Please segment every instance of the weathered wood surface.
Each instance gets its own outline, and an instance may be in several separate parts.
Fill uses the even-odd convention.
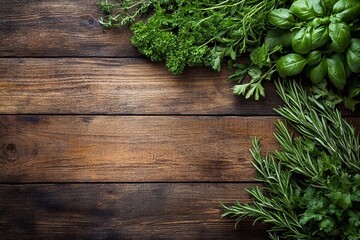
[[[254,172],[249,152],[251,137],[256,136],[261,137],[265,150],[272,150],[277,147],[273,137],[275,115],[272,109],[281,104],[272,84],[266,85],[267,97],[258,102],[237,97],[231,94],[232,83],[227,82],[227,71],[217,73],[203,69],[188,70],[181,76],[172,76],[162,64],[154,64],[142,58],[130,43],[131,33],[127,27],[120,30],[103,31],[97,20],[101,14],[94,0],[63,1],[47,0],[12,1],[0,0],[0,227],[0,239],[234,239],[261,240],[266,239],[266,226],[257,224],[253,228],[250,219],[238,224],[238,230],[234,230],[234,222],[230,220],[220,220],[220,202],[231,203],[236,201],[251,202],[244,188],[253,185]],[[358,116],[349,119],[360,131],[360,110],[354,113],[344,112],[348,116]]]
[[[0,177],[0,182],[140,182],[150,181],[154,182],[169,181],[173,182],[194,181],[253,181],[255,171],[252,165],[249,150],[251,146],[251,138],[255,136],[261,137],[265,150],[273,150],[276,145],[273,135],[275,117],[229,117],[167,116],[27,116],[0,116],[0,164],[1,168]]]
[[[261,240],[265,238],[267,227],[257,222],[254,228],[250,220],[245,220],[235,231],[233,221],[220,219],[221,211],[219,202],[232,203],[237,200],[244,202],[252,201],[243,189],[254,185],[246,184],[182,184],[159,183],[155,184],[110,184],[32,185],[17,186],[9,185],[0,185],[0,229],[1,239],[119,239],[123,240],[128,239],[238,239],[242,236],[247,240]]]
[[[195,69],[187,71],[182,76],[174,76],[165,70],[165,66],[140,59],[88,59],[71,58],[51,59],[47,58],[35,59],[19,58],[14,59],[2,58],[0,62],[0,113],[7,114],[32,114],[36,113],[55,114],[63,113],[70,114],[191,114],[232,115],[275,115],[273,108],[281,104],[280,98],[276,96],[273,84],[268,84],[266,89],[267,97],[257,101],[251,100],[247,101],[241,97],[230,94],[233,83],[227,82],[227,72],[218,73],[204,69]]]
[[[253,181],[255,172],[251,162],[250,150],[252,137],[260,137],[264,146],[264,151],[272,151],[277,145],[273,136],[275,117],[240,117],[152,116],[21,116],[8,116],[2,115],[0,121],[0,181],[12,183],[23,182],[142,182],[154,182],[169,181],[173,182],[200,181]],[[358,130],[360,126],[360,121],[353,120]]]
[[[131,45],[130,41],[131,31],[127,28],[120,30],[104,31],[98,22],[101,13],[97,5],[99,1],[95,0],[64,0],[60,1],[54,0],[29,0],[25,1],[21,0],[0,0],[0,56],[27,56],[31,57],[58,56],[95,56],[120,57],[139,56],[135,48]]]

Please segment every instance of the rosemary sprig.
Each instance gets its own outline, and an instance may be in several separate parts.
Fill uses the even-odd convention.
[[[225,210],[223,217],[229,216],[236,217],[237,223],[244,218],[251,217],[258,221],[269,223],[273,225],[269,232],[270,239],[347,239],[351,240],[360,239],[360,176],[360,149],[359,138],[354,129],[341,115],[339,111],[328,107],[324,103],[307,94],[301,86],[294,81],[289,83],[276,83],[278,93],[286,105],[276,110],[299,134],[294,134],[289,131],[286,124],[280,120],[276,123],[277,129],[275,136],[281,148],[272,154],[260,155],[261,146],[258,138],[253,139],[251,153],[254,160],[253,164],[258,174],[257,180],[262,183],[262,187],[246,189],[253,198],[253,204],[241,203],[237,202],[232,206],[223,206]]]

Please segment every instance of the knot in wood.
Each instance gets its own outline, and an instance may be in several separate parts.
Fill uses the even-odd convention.
[[[30,159],[35,157],[34,154],[37,155],[37,150],[36,146],[32,143],[30,143],[22,138],[17,138],[9,136],[5,136],[0,138],[0,163],[4,163],[20,161],[26,161]]]
[[[12,162],[16,161],[19,157],[19,153],[17,147],[15,143],[10,143],[6,144],[2,144],[2,150],[0,154],[0,159],[10,162]]]
[[[16,151],[16,145],[12,143],[10,143],[6,146],[6,150],[11,153],[17,152]]]

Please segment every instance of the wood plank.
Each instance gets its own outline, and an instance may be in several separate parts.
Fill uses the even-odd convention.
[[[246,184],[182,184],[158,183],[156,184],[87,184],[53,185],[0,185],[0,231],[1,239],[234,239],[241,238],[249,240],[259,240],[266,239],[266,226],[258,223],[253,227],[250,220],[246,220],[239,225],[236,231],[234,227],[234,221],[230,219],[220,220],[221,209],[219,202],[232,203],[236,201],[249,202],[249,196],[243,189],[252,185]]]
[[[132,56],[139,56],[136,49],[131,45],[130,41],[131,33],[128,27],[119,30],[105,31],[97,21],[102,15],[97,5],[99,1],[85,0],[80,0],[74,1],[68,0],[64,0],[60,2],[56,0],[30,0],[26,1],[18,0],[6,1],[8,0],[0,0],[0,56],[109,56],[125,57]]]
[[[276,145],[273,135],[275,117],[203,117],[179,116],[175,117],[167,116],[13,116],[1,115],[0,120],[0,181],[12,183],[27,182],[140,182],[149,181],[153,182],[166,181],[174,182],[213,181],[252,181],[255,173],[250,157],[251,138],[255,136],[261,137],[265,150],[273,150]]]
[[[274,85],[271,81],[266,86],[267,96],[259,101],[249,100],[233,95],[231,89],[233,83],[227,82],[227,72],[218,73],[205,69],[194,69],[186,71],[182,76],[174,76],[169,73],[162,64],[151,63],[146,60],[138,59],[81,59],[77,58],[55,59],[41,59],[12,58],[8,59],[0,59],[0,114],[168,114],[252,115],[275,115],[273,108],[282,104],[275,92]]]

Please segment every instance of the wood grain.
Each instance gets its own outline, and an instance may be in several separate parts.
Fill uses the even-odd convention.
[[[150,182],[171,181],[169,182],[199,181],[252,181],[255,173],[249,152],[251,145],[251,138],[255,136],[261,137],[264,145],[264,150],[273,150],[276,146],[273,135],[275,117],[237,117],[139,116],[11,116],[2,115],[0,119],[0,181],[12,183],[31,182]]]
[[[156,64],[140,59],[88,59],[71,58],[61,59],[45,58],[37,59],[17,58],[0,59],[0,113],[5,114],[118,114],[188,114],[235,115],[275,115],[273,108],[279,106],[281,102],[275,91],[273,82],[266,86],[267,97],[259,101],[249,100],[233,95],[231,89],[233,83],[227,82],[227,72],[217,73],[204,69],[194,69],[186,71],[182,76],[174,76],[169,73],[162,64]]]
[[[131,45],[130,40],[131,33],[128,27],[125,27],[120,30],[105,31],[100,25],[98,21],[102,14],[97,5],[99,1],[87,0],[76,0],[78,1],[64,0],[60,1],[54,0],[30,0],[28,1],[16,0],[9,1],[5,0],[0,0],[0,56],[66,56],[114,56],[118,57],[139,56],[136,49]]]
[[[1,239],[133,239],[237,239],[241,237],[248,240],[261,240],[265,239],[267,227],[259,223],[253,227],[250,219],[246,220],[234,230],[234,220],[228,219],[220,220],[221,211],[220,202],[231,203],[236,201],[249,202],[249,196],[243,189],[252,185],[246,184],[179,184],[157,183],[155,184],[88,184],[54,185],[0,185],[0,231]]]

